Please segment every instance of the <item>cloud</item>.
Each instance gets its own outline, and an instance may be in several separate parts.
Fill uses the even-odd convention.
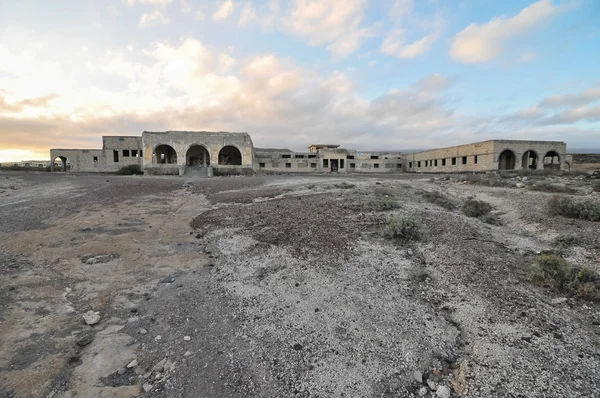
[[[309,0],[294,0],[288,14],[283,17],[282,24],[282,30],[291,34],[308,40],[309,45],[314,46],[326,45],[333,55],[343,57],[357,50],[362,44],[365,38],[373,36],[372,29],[363,27],[362,23],[367,2],[366,0],[323,0],[319,1]]]
[[[380,51],[385,54],[399,58],[408,59],[417,57],[429,51],[434,42],[438,39],[439,35],[436,33],[425,36],[422,38],[411,43],[405,44],[405,31],[402,29],[393,29],[382,43],[380,47]]]
[[[592,102],[600,100],[600,86],[587,89],[578,93],[572,94],[553,96],[548,97],[541,101],[539,105],[541,107],[547,108],[551,108],[569,106],[579,106],[588,104]]]
[[[240,15],[239,25],[243,27],[245,27],[249,25],[253,22],[259,21],[258,20],[257,15],[251,2],[247,2],[241,12]]]
[[[533,53],[524,53],[520,55],[517,60],[519,62],[528,62],[533,61],[536,57],[537,56]]]
[[[542,0],[528,6],[515,16],[510,18],[501,17],[493,19],[484,25],[472,24],[457,34],[452,40],[450,54],[453,59],[463,63],[481,63],[490,61],[500,54],[506,41],[511,38],[520,35],[553,18],[568,9],[568,6],[554,5],[551,0]]]
[[[24,108],[29,107],[35,108],[38,107],[43,107],[47,106],[50,102],[59,97],[57,94],[48,94],[50,95],[39,96],[41,97],[28,98],[15,101],[8,102],[4,96],[0,96],[0,112],[20,112],[24,110]]]
[[[141,27],[149,27],[154,26],[165,25],[170,23],[170,19],[166,16],[159,10],[156,10],[150,13],[144,13],[137,24]]]
[[[169,4],[173,2],[173,0],[124,0],[124,1],[128,6],[141,5],[159,5],[163,6]]]
[[[439,91],[448,88],[455,80],[449,77],[436,73],[427,76],[419,80],[416,84],[418,88],[424,91]]]
[[[224,20],[228,18],[234,10],[235,6],[235,3],[231,0],[226,0],[221,3],[221,4],[213,14],[212,19],[216,21]]]
[[[414,0],[394,0],[394,3],[391,8],[388,14],[391,19],[396,23],[397,23],[404,18],[409,15],[410,15],[413,10],[414,6]]]

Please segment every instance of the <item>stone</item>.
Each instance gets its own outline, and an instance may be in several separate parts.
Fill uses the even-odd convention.
[[[127,369],[125,368],[119,368],[117,372],[120,375],[122,375],[126,373],[127,371]]]
[[[153,372],[157,372],[159,373],[164,371],[166,361],[168,360],[166,358],[162,360],[155,365],[152,370]]]
[[[413,374],[413,378],[420,384],[424,383],[423,382],[423,376],[421,372],[419,371],[415,371]]]
[[[136,361],[135,359],[131,361],[127,366],[128,369],[133,368],[137,366],[138,364],[137,359]]]
[[[145,392],[150,392],[152,390],[153,386],[152,384],[146,383],[143,386],[144,393]]]
[[[427,393],[427,388],[425,387],[421,387],[419,390],[419,395],[420,397],[424,397]]]
[[[145,335],[146,333],[147,335],[147,330],[143,328],[141,328],[138,330],[139,334]]]
[[[519,188],[525,188],[526,185],[522,183],[521,184],[520,182],[516,184],[516,187]]]
[[[98,323],[100,321],[100,317],[99,312],[95,312],[91,310],[83,314],[83,318],[86,324],[90,325],[94,325]]]
[[[437,387],[436,383],[430,380],[427,380],[427,384],[432,391],[436,391],[437,389]]]
[[[184,336],[184,341],[190,341],[191,339],[191,337],[189,336]]]
[[[551,300],[551,303],[554,305],[559,305],[567,302],[569,300],[565,297],[559,297],[561,298],[556,298]]]
[[[436,391],[436,396],[442,398],[450,398],[451,396],[451,391],[447,386],[439,385]]]
[[[186,351],[184,354],[185,357],[188,357],[192,355],[192,352],[190,351]]]
[[[161,335],[157,335],[155,338],[156,341],[162,340],[160,339],[162,338]]]

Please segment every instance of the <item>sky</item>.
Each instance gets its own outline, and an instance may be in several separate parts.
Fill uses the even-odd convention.
[[[362,150],[426,149],[496,139],[561,140],[571,148],[600,148],[600,0],[352,0],[53,0],[0,0],[0,162],[49,158],[49,148],[102,148],[101,135],[141,135],[142,131],[191,130],[250,132],[255,146],[305,150],[310,143],[329,143]]]

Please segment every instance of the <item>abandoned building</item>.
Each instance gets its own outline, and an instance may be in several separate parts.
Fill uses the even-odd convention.
[[[102,149],[50,149],[52,170],[84,172],[115,172],[124,166],[137,165],[147,174],[209,176],[214,175],[247,174],[251,172],[337,172],[341,173],[448,172],[536,169],[548,168],[562,170],[570,168],[570,156],[566,155],[566,146],[564,142],[548,141],[493,140],[477,143],[411,153],[392,151],[362,151],[339,148],[339,145],[321,144],[310,145],[305,153],[287,149],[255,148],[248,133],[178,131],[156,132],[144,131],[141,136],[102,136]]]

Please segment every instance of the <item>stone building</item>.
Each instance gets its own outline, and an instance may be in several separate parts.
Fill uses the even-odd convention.
[[[208,176],[215,175],[247,174],[255,172],[274,173],[334,172],[345,173],[440,172],[482,171],[549,168],[564,169],[569,168],[569,159],[566,153],[566,143],[553,141],[519,141],[495,140],[407,154],[395,151],[362,151],[339,148],[339,145],[323,144],[311,144],[306,152],[297,152],[287,149],[255,148],[248,133],[174,131],[160,132],[150,132],[144,131],[141,136],[104,136],[102,149],[50,149],[51,163],[54,172],[58,160],[59,169],[83,172],[115,172],[124,166],[137,165],[147,174]]]

